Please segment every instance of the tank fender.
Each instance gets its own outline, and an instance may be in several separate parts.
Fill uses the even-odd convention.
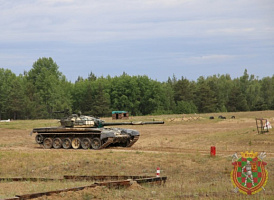
[[[114,138],[115,136],[115,132],[114,131],[104,130],[106,131],[102,131],[100,135],[100,139],[102,140],[106,138]]]
[[[121,133],[124,134],[126,134],[132,136],[139,136],[140,134],[137,130],[129,129],[121,129]]]

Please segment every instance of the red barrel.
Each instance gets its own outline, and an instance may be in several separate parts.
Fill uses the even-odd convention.
[[[216,154],[216,147],[215,146],[211,146],[210,156],[211,154],[211,156],[215,156]]]

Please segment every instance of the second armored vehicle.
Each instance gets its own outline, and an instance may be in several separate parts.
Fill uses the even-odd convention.
[[[42,146],[47,149],[53,148],[57,149],[62,148],[67,149],[71,148],[77,149],[82,147],[84,149],[101,149],[105,148],[110,145],[113,145],[125,147],[131,147],[138,140],[140,135],[137,130],[120,128],[104,128],[104,126],[129,125],[159,124],[163,124],[163,121],[139,122],[123,122],[107,123],[100,119],[88,116],[73,114],[71,116],[64,118],[60,119],[61,127],[52,127],[34,128],[31,133],[35,133],[37,134],[35,138],[36,142]]]

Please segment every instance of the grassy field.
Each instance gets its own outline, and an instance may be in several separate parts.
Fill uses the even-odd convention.
[[[34,136],[28,135],[33,127],[58,126],[58,120],[36,120],[12,121],[8,123],[0,123],[0,177],[38,177],[61,178],[66,175],[155,175],[157,166],[161,168],[161,176],[167,176],[168,180],[164,186],[145,186],[125,188],[120,190],[103,188],[86,189],[82,191],[64,193],[39,199],[152,199],[273,199],[274,189],[274,131],[264,134],[257,134],[255,118],[267,118],[274,126],[274,111],[265,111],[261,112],[221,113],[194,115],[173,115],[132,117],[129,121],[140,121],[165,120],[165,125],[146,125],[122,126],[140,131],[141,137],[131,148],[114,147],[101,150],[66,150],[44,149],[35,143]],[[250,196],[232,192],[233,188],[230,177],[230,173],[232,169],[232,156],[235,152],[239,154],[246,151],[267,152],[265,160],[269,178],[266,187],[266,191]],[[12,182],[2,181],[0,185],[0,199],[22,194],[33,193],[79,186],[88,184],[85,182],[63,182],[59,181],[49,182]],[[218,154],[214,157],[210,156],[210,146],[215,146]],[[227,116],[226,120],[216,119],[220,115]],[[210,120],[208,116],[214,116],[215,120]],[[104,121],[112,121],[109,117]],[[237,119],[230,119],[233,115]]]

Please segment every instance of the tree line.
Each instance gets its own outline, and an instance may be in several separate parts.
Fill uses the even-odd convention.
[[[216,75],[205,77],[201,76],[195,81],[190,81],[184,77],[178,78],[175,76],[171,77],[165,82],[161,82],[151,79],[146,75],[130,76],[125,73],[119,76],[114,76],[98,77],[91,72],[86,79],[80,77],[73,83],[67,80],[65,76],[59,71],[59,68],[52,58],[39,58],[28,72],[16,76],[11,70],[0,68],[0,119],[30,119],[53,118],[53,111],[59,111],[67,109],[71,112],[76,112],[80,111],[85,114],[101,117],[104,116],[110,116],[112,110],[124,110],[129,111],[131,115],[175,114],[222,112],[251,111],[267,110],[274,109],[274,75],[260,79],[253,75],[249,75],[246,69],[241,77],[232,79],[229,74],[221,75]]]

